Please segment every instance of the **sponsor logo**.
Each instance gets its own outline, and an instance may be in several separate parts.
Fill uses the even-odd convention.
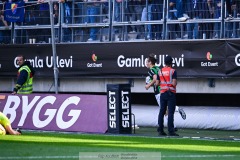
[[[121,91],[122,105],[122,127],[127,128],[131,127],[130,126],[130,115],[131,117],[130,113],[129,109],[130,111],[129,95],[130,95],[128,91]]]
[[[126,57],[123,55],[119,55],[117,59],[117,61],[118,67],[127,67],[131,68],[140,67],[146,67],[147,57],[146,57],[143,55],[139,56],[141,57],[130,58]],[[184,67],[184,54],[183,54],[179,57],[173,57],[173,67]],[[156,60],[157,58],[156,66],[165,66],[164,62],[165,58],[168,55],[157,55]]]
[[[25,59],[30,62],[34,69],[35,68],[44,68],[46,66],[48,68],[53,68],[53,57],[51,56],[46,56],[46,58],[44,59],[40,58],[37,56],[36,56],[32,59]],[[70,57],[65,59],[61,58],[60,59],[57,55],[56,60],[56,64],[58,68],[72,68],[73,66],[73,58],[71,55]],[[17,69],[19,66],[17,63],[17,56],[14,60],[14,65]]]
[[[6,100],[6,102],[3,109],[3,113],[11,117],[9,118],[11,122],[18,121],[18,126],[21,127],[31,118],[34,126],[37,128],[42,128],[52,124],[49,123],[56,123],[57,127],[61,129],[66,129],[74,125],[77,120],[78,120],[80,116],[81,110],[77,109],[72,109],[77,107],[80,101],[80,97],[74,96],[67,97],[63,102],[59,104],[59,103],[56,96],[47,96],[43,97],[39,96],[34,96],[32,100],[30,100],[28,96],[22,96],[21,98],[17,96],[8,96]],[[22,113],[22,114],[19,120],[17,117],[17,109],[21,107]],[[33,108],[33,112],[31,116],[29,113]],[[0,98],[5,99],[5,96],[1,96]],[[56,107],[56,105],[58,106],[60,107]]]
[[[209,52],[207,52],[207,56],[206,54],[207,60],[211,60],[212,58],[212,54]]]
[[[92,54],[92,59],[95,63],[97,60],[97,56],[94,54]]]
[[[95,68],[102,67],[102,63],[94,63],[97,62],[98,59],[96,55],[94,54],[92,54],[92,59],[93,63],[87,63],[87,67],[90,68]]]
[[[121,91],[121,114],[122,126],[123,128],[127,128],[131,127],[130,124],[131,124],[130,121],[131,116],[130,111],[130,97],[129,99],[130,94],[129,91]],[[117,114],[116,116],[117,108],[117,93],[114,91],[108,91],[108,100],[109,106],[108,104],[109,110],[109,127],[112,128],[116,128],[117,122]]]
[[[11,3],[11,9],[13,14],[16,14],[17,10],[18,4],[13,3],[12,5]]]
[[[201,63],[201,67],[218,67],[219,65],[219,63],[217,62],[209,62],[213,59],[213,55],[209,52],[207,52],[206,57],[206,59],[209,61],[202,61]]]
[[[235,58],[235,64],[238,66],[240,66],[240,53],[236,55]]]
[[[108,100],[109,106],[108,104],[109,108],[109,127],[112,128],[116,128],[116,102],[117,104],[116,99],[116,92],[110,91],[108,93],[108,98],[109,102]]]

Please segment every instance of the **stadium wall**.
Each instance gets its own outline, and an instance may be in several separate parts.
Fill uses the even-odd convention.
[[[149,90],[145,90],[145,78],[130,79],[120,78],[122,79],[110,78],[82,78],[59,78],[59,92],[78,93],[82,92],[97,93],[106,93],[106,84],[120,84],[131,83],[132,87],[131,86],[132,93],[153,93],[153,90],[150,88]],[[240,91],[240,86],[239,84],[240,78],[228,78],[222,79],[218,78],[214,79],[214,86],[209,85],[212,83],[211,79],[205,78],[179,78],[178,80],[177,93],[192,93],[215,94],[221,93],[226,94],[238,94]],[[53,78],[39,78],[35,77],[34,80],[34,84],[33,86],[34,92],[42,92],[46,93],[50,92],[54,92],[54,82]],[[15,85],[16,78],[1,78],[1,92],[11,92]]]

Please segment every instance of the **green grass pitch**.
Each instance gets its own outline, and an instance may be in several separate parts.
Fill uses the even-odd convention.
[[[141,128],[133,135],[124,135],[102,134],[76,134],[68,133],[46,132],[42,132],[24,131],[22,136],[12,136],[8,135],[4,136],[0,136],[0,159],[42,159],[79,159],[79,153],[86,152],[156,152],[161,153],[161,160],[192,160],[190,159],[198,160],[223,160],[227,159],[236,160],[240,160],[240,141],[236,140],[226,139],[226,134],[240,138],[239,132],[234,132],[226,131],[220,132],[214,131],[210,131],[213,135],[213,136],[219,138],[214,140],[208,139],[198,139],[187,137],[188,135],[196,133],[200,131],[192,130],[180,130],[178,131],[180,135],[186,135],[178,138],[168,137],[156,137],[155,129],[147,128]],[[209,135],[209,131],[202,130],[199,136],[202,137]]]

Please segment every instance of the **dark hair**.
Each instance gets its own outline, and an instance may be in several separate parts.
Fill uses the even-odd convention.
[[[165,56],[165,64],[167,65],[171,65],[173,60],[171,56],[167,56],[166,58]]]
[[[23,59],[24,62],[25,60],[25,56],[21,55],[16,56],[18,57],[22,57]]]
[[[155,53],[154,55],[153,53],[149,55],[148,59],[154,66],[156,62]]]

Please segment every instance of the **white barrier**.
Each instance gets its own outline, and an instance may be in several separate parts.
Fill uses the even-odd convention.
[[[174,122],[176,127],[179,128],[186,128],[209,129],[232,130],[239,130],[240,128],[240,107],[220,107],[198,106],[187,106],[189,107],[182,106],[178,106],[182,108],[183,108],[186,113],[187,116],[186,120],[183,120],[178,112],[176,112],[174,118],[175,116]],[[137,105],[132,105],[132,113],[135,114],[136,118],[136,124],[139,126],[158,126],[158,119],[159,107],[155,106]],[[165,117],[164,121],[164,125],[167,126],[167,121]]]

